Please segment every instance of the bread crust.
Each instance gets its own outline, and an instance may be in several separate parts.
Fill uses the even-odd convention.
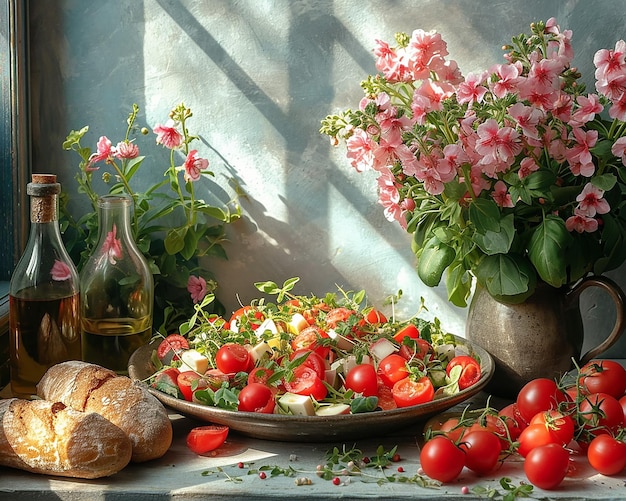
[[[61,403],[42,400],[28,401],[14,398],[0,401],[0,464],[35,473],[75,478],[91,479],[113,475],[124,468],[130,461],[132,450],[131,441],[121,429],[103,417],[95,413],[85,413],[77,411]]]
[[[164,406],[141,385],[124,376],[119,376],[114,372],[94,364],[78,361],[68,361],[56,365],[50,368],[43,377],[37,387],[37,395],[45,400],[58,401],[78,411],[98,413],[123,430],[131,440],[133,451],[131,461],[142,462],[161,457],[166,453],[172,442],[172,426]]]

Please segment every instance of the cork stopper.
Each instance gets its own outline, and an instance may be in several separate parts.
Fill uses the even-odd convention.
[[[61,192],[61,188],[60,184],[56,182],[56,175],[52,174],[32,174],[32,182],[27,184],[27,194],[31,196],[31,222],[40,223],[44,223],[53,221],[57,219],[57,201],[56,196]]]

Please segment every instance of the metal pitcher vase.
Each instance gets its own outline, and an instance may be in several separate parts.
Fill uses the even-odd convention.
[[[626,323],[624,308],[626,297],[618,285],[607,277],[587,277],[570,288],[555,288],[543,283],[539,283],[534,294],[521,304],[507,304],[496,300],[482,286],[477,286],[469,308],[466,326],[466,338],[489,352],[493,357],[495,364],[494,376],[486,389],[491,393],[505,397],[514,398],[523,385],[535,378],[544,377],[555,379],[572,369],[574,360],[579,364],[583,364],[603,353],[618,340]],[[616,317],[614,327],[605,340],[582,355],[584,332],[579,303],[580,293],[590,287],[599,287],[608,293],[615,305]]]

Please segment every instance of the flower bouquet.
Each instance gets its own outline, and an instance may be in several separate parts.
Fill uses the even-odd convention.
[[[145,256],[152,271],[155,285],[154,326],[164,334],[178,329],[178,325],[193,314],[193,305],[216,289],[217,284],[208,270],[204,269],[199,261],[204,256],[227,257],[221,244],[225,240],[224,225],[240,218],[240,209],[235,199],[221,207],[210,205],[197,196],[195,184],[205,175],[214,175],[208,169],[208,159],[202,158],[190,144],[199,138],[189,133],[187,122],[192,116],[191,110],[181,103],[171,111],[169,122],[155,126],[156,144],[169,150],[170,163],[164,171],[163,177],[144,191],[138,191],[136,176],[145,159],[140,153],[132,134],[149,134],[148,128],[136,126],[139,107],[135,104],[128,118],[125,137],[114,145],[108,137],[100,136],[95,153],[81,145],[81,140],[88,131],[88,125],[77,131],[71,131],[63,145],[63,149],[77,152],[81,159],[76,176],[78,191],[88,197],[92,210],[78,219],[73,218],[67,207],[67,195],[62,199],[61,209],[65,243],[80,272],[96,244],[98,235],[98,197],[105,193],[98,193],[93,177],[103,164],[109,167],[101,176],[109,194],[127,194],[132,200],[131,230],[138,247]]]
[[[594,55],[596,93],[587,93],[573,65],[572,31],[561,30],[554,19],[531,24],[531,34],[520,34],[504,47],[506,60],[484,71],[462,75],[455,61],[448,59],[447,45],[439,33],[416,30],[411,34],[397,33],[395,46],[377,39],[374,51],[378,73],[361,82],[365,93],[357,108],[324,118],[320,132],[329,135],[334,145],[344,139],[350,164],[359,172],[376,170],[379,200],[388,221],[396,221],[411,234],[419,278],[428,286],[438,286],[444,274],[449,301],[459,306],[466,306],[474,277],[495,298],[519,303],[532,294],[539,279],[555,288],[573,283],[590,273],[600,274],[621,265],[626,258],[624,206],[626,187],[626,42],[618,41],[614,49],[601,49]]]

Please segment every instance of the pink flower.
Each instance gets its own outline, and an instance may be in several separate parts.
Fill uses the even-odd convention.
[[[185,171],[184,178],[186,182],[192,181],[196,181],[200,179],[202,171],[206,169],[209,163],[207,159],[197,157],[197,150],[191,150],[188,154],[185,161],[184,166]]]
[[[478,140],[475,147],[477,152],[484,157],[480,164],[501,163],[510,164],[521,150],[521,145],[519,139],[519,133],[510,127],[500,127],[495,119],[489,119],[477,127]]]
[[[576,208],[574,215],[568,218],[565,223],[567,231],[575,231],[579,233],[588,232],[590,233],[596,231],[598,227],[598,223],[597,220],[584,214],[583,212]]]
[[[118,143],[114,150],[114,154],[117,158],[124,159],[131,159],[136,158],[139,154],[139,147],[135,144],[129,141],[123,141]]]
[[[481,103],[488,89],[482,85],[486,77],[486,72],[479,74],[470,73],[463,82],[460,83],[457,89],[457,101],[461,104],[467,103],[471,106],[475,102]]]
[[[580,128],[575,128],[572,130],[576,145],[566,150],[565,155],[570,165],[570,170],[576,175],[582,175],[585,177],[591,177],[595,171],[595,168],[590,150],[596,144],[598,136],[598,132],[594,130],[586,131]]]
[[[103,254],[107,255],[109,262],[114,265],[117,261],[123,257],[123,253],[121,245],[121,240],[116,238],[117,229],[115,224],[113,224],[112,230],[108,232],[103,245],[102,250]]]
[[[508,94],[513,93],[517,90],[517,86],[520,80],[520,75],[522,71],[521,67],[516,64],[511,64],[505,65],[499,64],[494,66],[491,72],[494,73],[497,78],[495,82],[490,83],[491,90],[496,97],[502,98]]]
[[[537,127],[540,121],[544,118],[545,114],[542,110],[528,106],[526,106],[522,103],[516,103],[508,109],[508,113],[515,119],[525,135],[534,139],[539,139],[539,134]]]
[[[153,131],[157,136],[156,140],[157,144],[161,144],[167,148],[172,149],[179,147],[183,141],[183,137],[173,126],[169,121],[168,125],[164,125],[158,124],[154,127]]]
[[[616,102],[615,100],[609,110],[609,116],[614,119],[618,118],[617,119],[621,121],[626,121],[626,91]]]
[[[54,281],[63,281],[68,280],[71,276],[71,270],[69,266],[64,262],[55,259],[53,266],[51,270],[51,276]]]
[[[495,183],[493,192],[490,194],[498,206],[510,208],[514,207],[514,203],[512,202],[510,194],[508,192],[506,184],[500,180]]]
[[[359,128],[356,128],[351,136],[346,140],[347,156],[351,161],[351,165],[359,172],[364,172],[365,170],[372,169],[374,164],[374,158],[373,151],[375,147],[374,141],[368,136],[366,132]]]
[[[581,214],[591,217],[595,216],[596,214],[605,214],[610,211],[610,207],[607,201],[603,197],[604,191],[596,187],[590,183],[587,183],[580,194],[579,194],[575,200],[579,202],[578,209]]]
[[[589,94],[588,97],[582,96],[578,96],[576,100],[580,107],[573,114],[571,118],[570,125],[575,126],[581,126],[595,118],[595,115],[601,113],[604,107],[600,104],[598,96],[595,94]]]
[[[101,161],[105,161],[113,157],[112,144],[110,140],[105,136],[101,136],[98,141],[97,146],[97,152],[91,155],[89,159],[89,168],[94,171],[95,169],[91,167],[93,164]]]
[[[525,178],[533,172],[539,170],[539,167],[535,161],[532,157],[527,157],[522,159],[520,163],[520,167],[518,171],[518,177],[521,179]]]
[[[206,281],[203,277],[191,275],[188,280],[187,289],[191,296],[192,301],[195,303],[202,301],[206,295],[207,291],[206,285]]]
[[[622,164],[626,165],[626,137],[621,137],[616,140],[612,146],[611,150],[612,154],[621,159]]]

